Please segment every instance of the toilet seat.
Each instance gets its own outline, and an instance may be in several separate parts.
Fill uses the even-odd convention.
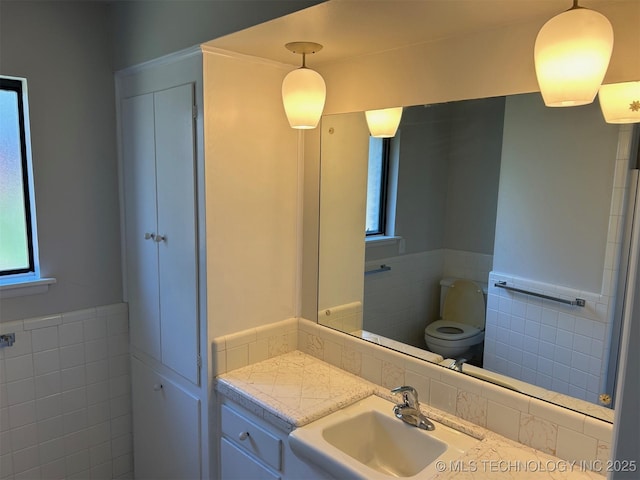
[[[437,320],[428,325],[425,329],[425,335],[439,339],[453,341],[466,339],[477,335],[483,331],[479,328],[475,326],[446,320]]]
[[[427,325],[425,329],[425,342],[429,350],[444,357],[455,358],[484,341],[485,315],[485,302],[483,289],[473,281],[457,279],[447,285],[448,290],[441,292],[444,296],[442,310],[442,318]]]

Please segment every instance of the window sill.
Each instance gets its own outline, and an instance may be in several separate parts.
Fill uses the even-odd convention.
[[[400,236],[385,236],[381,235],[377,236],[366,237],[365,241],[366,247],[373,246],[381,246],[394,245],[402,241],[404,239]]]
[[[0,298],[7,298],[45,293],[49,290],[49,285],[54,284],[58,281],[54,278],[23,277],[24,278],[0,279]]]

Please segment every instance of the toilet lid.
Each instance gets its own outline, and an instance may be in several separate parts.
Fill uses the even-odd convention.
[[[425,334],[431,337],[452,341],[465,339],[481,333],[480,329],[472,325],[444,320],[438,320],[428,325],[425,330]]]
[[[485,325],[485,304],[484,295],[481,287],[472,281],[459,279],[453,282],[445,298],[443,310],[443,320],[475,326],[479,329],[483,329]]]

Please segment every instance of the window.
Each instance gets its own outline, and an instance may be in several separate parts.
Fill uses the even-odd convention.
[[[386,230],[387,192],[389,161],[390,139],[370,137],[369,144],[369,152],[366,217],[366,236],[386,235]]]
[[[26,80],[18,78],[0,76],[0,281],[3,285],[28,280],[38,279],[37,241],[35,231],[35,226],[29,128]]]

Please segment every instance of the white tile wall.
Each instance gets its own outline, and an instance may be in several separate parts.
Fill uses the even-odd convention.
[[[599,402],[598,395],[603,392],[606,369],[605,344],[609,325],[608,310],[610,297],[543,284],[492,272],[489,278],[484,356],[484,368],[551,390],[595,403]],[[588,301],[586,307],[573,306],[508,291],[494,286],[497,281],[505,281],[511,286],[563,298],[583,298]],[[597,305],[605,305],[601,310]]]
[[[365,276],[364,291],[364,321],[363,329],[418,347],[424,348],[424,329],[429,321],[436,321],[439,309],[439,282],[442,276],[443,264],[443,250],[398,256],[366,263],[365,270],[373,269],[376,265],[384,264],[391,267],[390,271]]]
[[[444,258],[443,277],[451,277],[471,280],[486,283],[489,273],[492,269],[493,265],[493,255],[483,254],[472,252],[447,249],[444,252]]]
[[[133,469],[131,429],[130,369],[128,346],[128,316],[126,303],[0,324],[0,333],[16,333],[16,343],[11,347],[0,348],[0,479],[5,480],[40,478],[50,480],[69,478],[96,479],[131,478]]]

